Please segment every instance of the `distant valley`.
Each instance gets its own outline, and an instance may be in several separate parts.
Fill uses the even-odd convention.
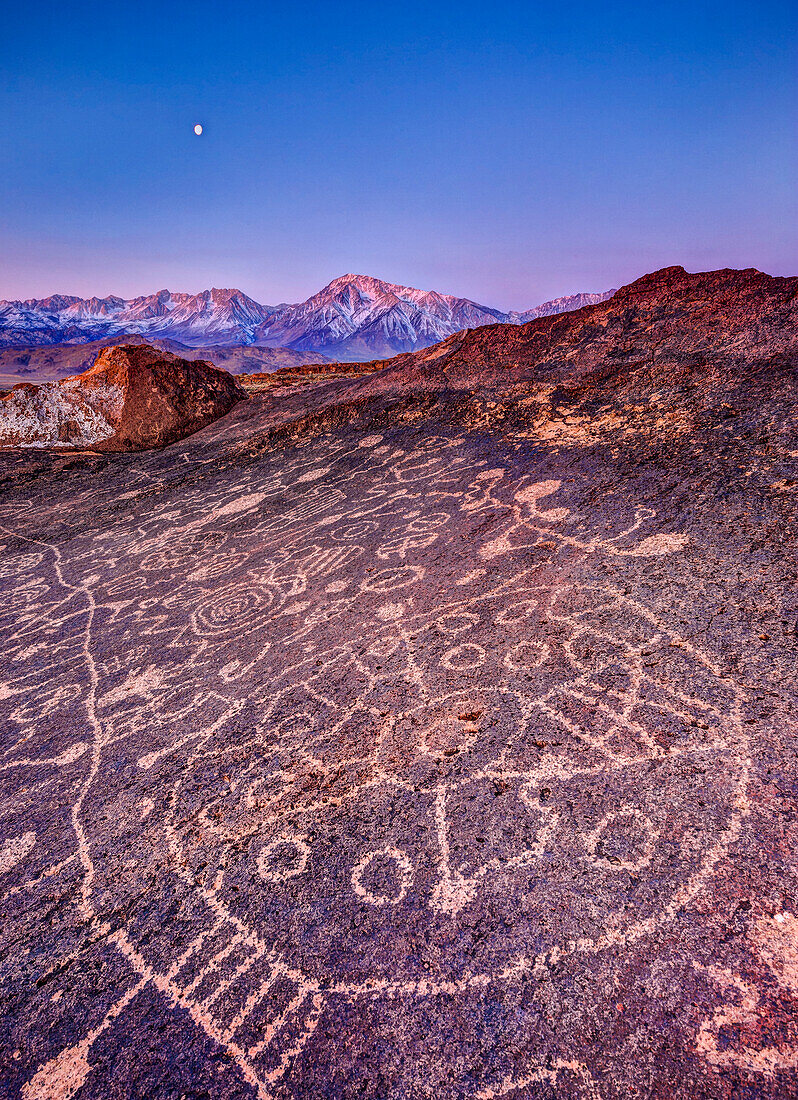
[[[90,368],[103,348],[120,344],[146,344],[189,360],[206,359],[233,374],[265,373],[286,368],[294,368],[327,361],[327,356],[283,348],[270,348],[247,345],[207,345],[203,347],[191,347],[175,340],[123,333],[118,335],[76,344],[65,343],[39,346],[0,347],[0,389],[22,381],[37,382],[79,374]]]

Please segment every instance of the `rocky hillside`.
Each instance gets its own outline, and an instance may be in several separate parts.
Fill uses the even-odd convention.
[[[132,333],[198,347],[250,345],[312,353],[312,358],[371,360],[432,344],[457,331],[497,321],[520,323],[533,317],[583,306],[587,299],[602,299],[612,294],[578,295],[549,302],[526,313],[507,314],[466,299],[392,284],[370,277],[350,274],[340,277],[303,303],[264,307],[237,290],[210,290],[197,295],[174,294],[166,290],[128,301],[117,297],[83,299],[60,295],[35,300],[0,302],[0,347],[18,348],[96,341]]]
[[[709,400],[717,383],[733,384],[736,373],[746,374],[754,365],[795,356],[798,345],[798,278],[775,278],[752,269],[689,274],[679,266],[648,275],[616,292],[610,300],[565,314],[544,317],[520,326],[496,325],[454,335],[434,347],[390,360],[368,385],[373,392],[418,389],[437,391],[517,388],[511,392],[551,390],[564,385],[573,393],[591,390],[613,396],[619,391],[647,393],[652,404],[660,393],[701,378],[709,378],[705,396]]]
[[[0,841],[2,1077],[7,1095],[24,1100],[201,1097],[223,1100],[387,1100],[788,1100],[798,1091],[798,282],[741,270],[695,274],[669,267],[573,313],[460,333],[363,376],[331,367],[258,392],[203,429],[162,449],[130,454],[0,452],[0,725],[3,735]]]
[[[111,347],[101,351],[94,365],[80,375],[38,386],[22,383],[0,397],[0,447],[30,448],[55,447],[90,448],[97,451],[126,451],[166,445],[198,430],[229,411],[235,403],[246,396],[230,374],[202,360],[192,362],[145,345]]]

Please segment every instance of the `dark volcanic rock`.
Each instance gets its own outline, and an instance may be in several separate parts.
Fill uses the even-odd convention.
[[[608,301],[563,314],[534,320],[522,326],[494,325],[458,334],[433,347],[388,361],[383,385],[422,385],[426,388],[496,386],[509,381],[548,383],[594,380],[604,386],[627,385],[640,378],[646,386],[671,382],[709,364],[744,365],[778,354],[795,354],[798,347],[798,277],[775,278],[756,271],[724,270],[693,275],[676,266],[648,275],[620,290]]]
[[[231,375],[202,360],[192,362],[145,345],[108,347],[99,354],[94,365],[81,375],[39,386],[22,383],[0,398],[0,446],[29,447],[57,446],[86,447],[102,451],[130,451],[162,446],[191,434],[227,413],[246,394]]]
[[[785,1100],[798,1092],[798,711],[796,282],[739,271],[693,276],[672,268],[573,315],[460,336],[370,376],[270,390],[236,406],[229,415],[165,450],[126,455],[0,454],[0,720],[3,737],[0,860],[3,1096],[22,1100],[203,1097],[525,1100]]]

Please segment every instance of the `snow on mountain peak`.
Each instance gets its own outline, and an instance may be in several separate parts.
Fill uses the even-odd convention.
[[[0,301],[0,346],[46,345],[57,343],[81,343],[127,333],[177,340],[189,346],[254,344],[267,347],[287,347],[340,359],[374,359],[432,345],[461,330],[498,322],[518,324],[549,313],[563,312],[607,298],[613,293],[580,295],[553,300],[524,313],[507,313],[460,297],[389,283],[371,276],[349,273],[337,277],[303,303],[263,306],[236,288],[213,288],[193,294],[164,290],[127,300],[114,296],[84,299],[65,295],[22,301]]]

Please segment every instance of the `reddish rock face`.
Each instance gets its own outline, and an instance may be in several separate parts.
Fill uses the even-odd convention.
[[[105,348],[91,368],[80,375],[37,387],[22,383],[0,399],[0,446],[40,447],[84,447],[104,451],[133,451],[162,446],[185,437],[224,415],[246,394],[229,373],[201,360],[192,362],[145,345]]]
[[[795,354],[798,349],[798,278],[773,277],[752,269],[741,271],[729,269],[693,274],[674,266],[645,276],[615,293],[609,300],[566,313],[539,318],[521,326],[491,325],[453,335],[437,345],[388,361],[384,374],[376,376],[370,388],[472,389],[514,383],[571,383],[591,379],[603,390],[625,384],[633,377],[646,388],[710,364],[742,364],[779,354]]]
[[[796,282],[744,271],[694,275],[669,268],[571,316],[462,334],[372,374],[272,386],[189,438],[159,450],[120,454],[0,453],[0,1018],[0,1096],[25,1100],[206,1097],[210,1100],[777,1100],[798,1096],[798,463]],[[141,424],[156,415],[144,403],[130,406]]]

